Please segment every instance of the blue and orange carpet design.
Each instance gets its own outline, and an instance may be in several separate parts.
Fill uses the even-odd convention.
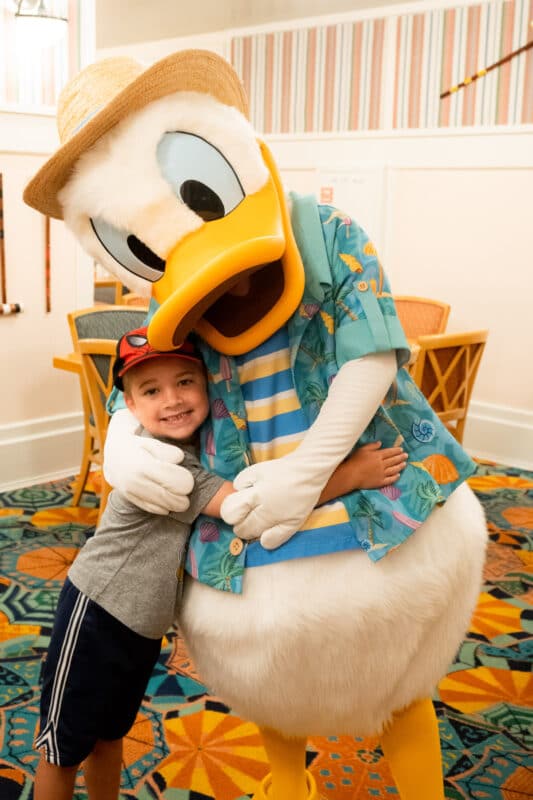
[[[468,634],[448,672],[439,685],[434,698],[439,719],[446,790],[448,800],[526,800],[533,797],[533,579],[533,473],[482,462],[470,482],[485,507],[491,533],[482,591]],[[0,494],[0,800],[31,800],[33,776],[38,757],[32,746],[38,719],[39,675],[51,628],[56,600],[67,569],[97,521],[95,486],[83,496],[84,507],[72,508],[72,480],[62,480]],[[237,718],[220,700],[208,694],[177,635],[169,633],[149,684],[145,701],[126,742],[121,800],[246,800],[269,769],[256,726]],[[366,800],[398,797],[391,774],[376,740],[342,736],[310,739],[307,759],[325,800]],[[78,778],[76,800],[86,798],[82,776]]]

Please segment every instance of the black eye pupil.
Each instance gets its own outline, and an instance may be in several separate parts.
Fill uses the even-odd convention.
[[[164,272],[165,268],[165,262],[144,243],[131,233],[127,238],[127,243],[130,250],[136,257],[138,259],[151,268]]]
[[[184,203],[196,213],[205,221],[210,221],[224,217],[225,212],[223,204],[219,196],[209,187],[199,181],[193,180],[186,180],[180,187],[180,194]]]

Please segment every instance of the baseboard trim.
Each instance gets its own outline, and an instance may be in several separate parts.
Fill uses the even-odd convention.
[[[517,467],[533,471],[533,412],[494,404],[473,401],[470,406],[467,423],[465,428],[464,447],[473,456],[499,462],[505,465]]]
[[[80,465],[84,432],[82,412],[75,412],[67,414],[38,418],[28,421],[0,426],[0,491],[6,491],[52,480],[77,473]]]
[[[77,473],[80,465],[83,437],[83,415],[79,412],[34,419],[26,422],[0,426],[0,492],[45,482]],[[533,412],[481,402],[472,402],[465,431],[464,447],[473,456],[533,471]]]

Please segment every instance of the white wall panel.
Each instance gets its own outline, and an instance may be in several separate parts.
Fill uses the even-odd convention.
[[[373,236],[391,284],[396,294],[414,294],[446,300],[452,307],[448,328],[454,331],[489,328],[489,339],[476,383],[465,441],[472,453],[533,469],[533,372],[530,368],[533,339],[530,308],[533,296],[531,190],[533,183],[533,130],[481,132],[414,134],[399,136],[271,137],[269,142],[282,172],[285,188],[301,192],[318,192],[326,176],[340,173],[338,200],[343,211],[361,220]],[[368,200],[359,196],[366,177],[368,184]],[[374,232],[367,220],[380,220]]]

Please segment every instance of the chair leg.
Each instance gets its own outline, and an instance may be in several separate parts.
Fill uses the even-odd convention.
[[[101,482],[102,480],[102,486],[100,494],[100,499],[98,515],[97,520],[98,525],[105,508],[107,501],[108,495],[110,494],[112,487],[105,480],[102,472]]]
[[[381,742],[384,754],[389,764],[402,800],[445,800],[443,783],[441,754],[437,718],[430,698],[416,702],[395,716],[382,735]]]
[[[73,491],[72,506],[79,506],[80,500],[86,485],[91,463],[91,455],[93,447],[93,439],[88,435],[86,435],[84,441],[82,457],[80,467],[80,471]]]
[[[320,800],[314,779],[305,767],[306,738],[288,739],[271,729],[261,727],[260,731],[272,771],[264,778],[254,796],[254,800],[309,800]]]

